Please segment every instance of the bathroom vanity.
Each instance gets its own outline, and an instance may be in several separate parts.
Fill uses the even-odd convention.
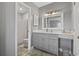
[[[42,29],[41,30],[37,29],[36,30],[34,29],[32,33],[32,46],[36,48],[50,53],[54,55],[63,55],[61,56],[66,55],[72,55],[73,53],[73,42],[74,36],[72,35],[74,35],[72,30],[67,31],[64,29],[63,20],[64,20],[63,17],[63,12],[52,12],[51,14],[47,13],[49,14],[44,14],[42,18]],[[70,53],[71,54],[68,53],[69,51]]]
[[[54,34],[41,33],[36,33],[34,32],[32,36],[32,45],[37,48],[48,52],[52,53],[56,55],[58,55],[58,35],[57,34],[53,35]]]
[[[65,36],[67,35],[61,34],[57,34],[47,33],[33,32],[32,35],[32,43],[33,47],[40,49],[53,54],[55,55],[59,55],[59,51],[60,45],[59,47],[60,43],[60,39],[62,39],[61,41],[62,45],[63,43],[64,42],[69,44],[69,42],[66,41],[72,40],[73,40],[73,36],[71,35]],[[73,48],[71,48],[71,45],[67,45],[67,48],[69,48],[73,50]],[[64,47],[66,45],[65,43]],[[66,40],[64,41],[62,40]],[[70,44],[71,44],[72,43],[70,43]]]

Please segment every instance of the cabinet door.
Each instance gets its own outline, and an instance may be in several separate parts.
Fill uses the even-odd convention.
[[[38,47],[39,46],[38,42],[39,38],[39,36],[35,34],[33,34],[33,38],[32,39],[33,45],[34,47]]]
[[[42,37],[39,37],[38,43],[39,47],[39,49],[42,49],[42,45],[43,39]]]
[[[42,49],[46,51],[48,51],[48,39],[46,38],[42,38],[42,44],[41,42],[42,46]]]
[[[49,38],[48,45],[48,51],[51,53],[58,55],[58,40],[57,39],[53,39]]]
[[[48,40],[46,35],[42,34],[40,34],[39,37],[40,37],[39,42],[39,49],[41,49],[47,51],[48,49]]]

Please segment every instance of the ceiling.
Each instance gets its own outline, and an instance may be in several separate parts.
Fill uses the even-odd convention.
[[[42,7],[51,3],[53,2],[32,2],[38,7]]]
[[[17,7],[18,5],[17,9],[18,13],[23,14],[28,13],[26,12],[30,12],[27,10],[30,10],[21,4],[19,2],[18,4]]]

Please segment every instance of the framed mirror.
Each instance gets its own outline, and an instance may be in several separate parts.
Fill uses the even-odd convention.
[[[45,13],[42,19],[42,29],[47,30],[46,32],[52,31],[51,32],[53,31],[54,33],[56,29],[56,31],[61,31],[62,33],[63,27],[63,14],[64,13],[60,12],[55,13],[57,14],[45,15]]]

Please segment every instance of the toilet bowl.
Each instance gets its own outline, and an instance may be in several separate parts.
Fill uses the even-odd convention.
[[[24,47],[27,48],[28,48],[28,39],[24,39]]]

